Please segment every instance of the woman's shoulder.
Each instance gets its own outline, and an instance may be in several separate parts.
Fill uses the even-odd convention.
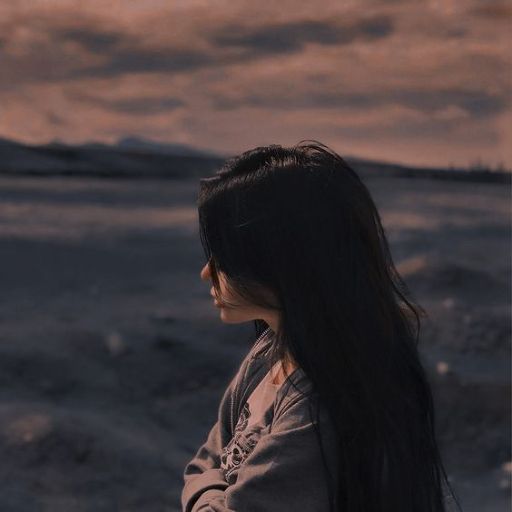
[[[339,438],[337,430],[328,408],[315,389],[311,381],[302,369],[298,368],[285,383],[285,387],[281,388],[282,399],[276,401],[275,411],[269,430],[276,438],[281,440],[285,443],[297,443],[304,451],[316,450],[319,434],[321,437],[323,446],[328,447],[327,454],[328,463],[334,472],[336,465],[336,448]]]

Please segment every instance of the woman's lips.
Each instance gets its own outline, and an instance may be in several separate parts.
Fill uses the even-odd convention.
[[[217,299],[215,295],[213,287],[212,287],[210,291],[210,295],[214,298],[214,305],[218,307],[221,307],[221,305]]]

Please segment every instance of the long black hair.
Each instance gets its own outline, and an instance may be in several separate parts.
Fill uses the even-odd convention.
[[[290,356],[312,381],[315,394],[327,409],[338,434],[337,459],[339,468],[337,482],[331,482],[332,510],[347,512],[446,512],[445,485],[460,506],[449,483],[436,440],[433,395],[417,350],[421,316],[427,313],[412,300],[410,292],[394,266],[378,211],[367,188],[357,174],[342,157],[318,141],[304,140],[290,148],[274,145],[258,147],[228,159],[214,175],[201,179],[198,197],[199,233],[216,293],[221,296],[218,272],[226,275],[229,288],[252,304],[278,311],[280,320],[270,355],[272,363]],[[269,327],[263,319],[254,320],[257,336]]]

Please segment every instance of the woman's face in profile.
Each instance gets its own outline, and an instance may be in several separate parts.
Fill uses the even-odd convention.
[[[221,270],[217,272],[219,278],[220,286],[220,297],[216,295],[216,293],[212,282],[212,286],[210,290],[210,294],[214,299],[215,305],[218,307],[229,307],[222,302],[227,299],[230,303],[234,302],[227,288],[227,279],[225,275]],[[201,271],[201,279],[207,281],[212,279],[211,268],[208,262]]]
[[[210,294],[213,299],[215,307],[219,308],[222,320],[227,323],[240,323],[260,319],[265,320],[273,330],[277,329],[276,315],[276,311],[262,308],[246,302],[240,296],[234,296],[227,286],[228,281],[226,275],[220,271],[217,271],[220,284],[220,296],[216,296],[213,284],[210,289]],[[211,282],[211,273],[209,263],[206,263],[199,274],[202,280]]]

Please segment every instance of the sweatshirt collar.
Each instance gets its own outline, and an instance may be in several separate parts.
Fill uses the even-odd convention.
[[[288,375],[278,389],[277,394],[280,399],[280,395],[286,395],[291,387],[293,387],[292,395],[296,393],[296,388],[305,393],[306,393],[312,389],[312,383],[301,367],[297,367]],[[263,363],[274,338],[275,333],[268,327],[260,336],[254,344],[253,352],[251,356],[251,360],[261,359]]]

